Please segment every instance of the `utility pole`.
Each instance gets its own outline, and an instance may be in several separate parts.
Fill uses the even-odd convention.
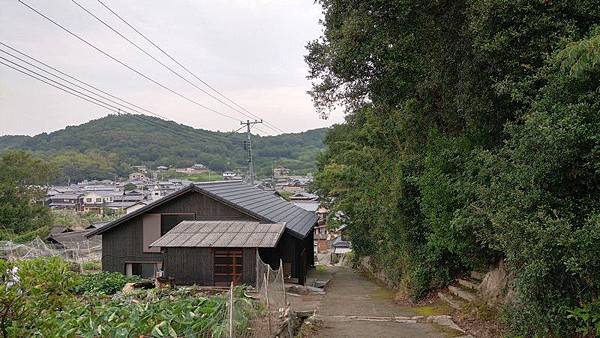
[[[252,121],[248,120],[245,122],[240,122],[242,126],[246,126],[247,139],[244,143],[244,147],[247,152],[248,160],[248,171],[249,181],[253,186],[255,177],[254,170],[252,153],[251,134],[251,125],[263,123],[262,118],[260,121],[256,120]]]

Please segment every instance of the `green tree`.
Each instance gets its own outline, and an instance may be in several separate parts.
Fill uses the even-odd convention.
[[[31,231],[50,224],[51,217],[48,208],[44,206],[42,200],[46,193],[45,185],[54,179],[55,170],[51,165],[27,152],[21,151],[6,151],[0,158],[0,226],[5,235],[17,234]]]
[[[598,250],[589,248],[596,235],[590,228],[594,223],[597,201],[595,129],[599,78],[593,70],[599,63],[596,38],[585,39],[600,20],[600,8],[595,1],[528,1],[476,0],[449,1],[401,0],[385,1],[321,0],[325,15],[323,36],[307,45],[313,101],[324,116],[337,105],[346,108],[346,123],[333,127],[326,137],[326,151],[319,158],[314,189],[331,203],[332,211],[344,211],[356,254],[370,257],[393,284],[407,289],[417,299],[433,288],[443,286],[460,273],[506,258],[517,278],[515,282],[519,302],[510,322],[516,334],[568,336],[574,332],[563,309],[598,291],[590,280],[597,280],[594,255]],[[576,266],[586,273],[571,280]]]

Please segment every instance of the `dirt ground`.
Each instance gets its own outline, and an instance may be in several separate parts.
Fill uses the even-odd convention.
[[[320,322],[320,326],[314,337],[456,337],[462,335],[458,332],[417,318],[417,316],[423,317],[423,310],[417,307],[403,306],[398,305],[393,301],[394,293],[348,267],[328,266],[326,271],[321,270],[311,277],[319,279],[332,278],[326,289],[327,293],[323,296],[292,296],[290,300],[295,310],[316,310],[317,318]],[[428,307],[426,311],[430,311],[432,307]]]

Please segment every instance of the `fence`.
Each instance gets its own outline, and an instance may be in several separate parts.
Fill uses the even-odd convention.
[[[228,315],[228,337],[294,337],[293,319],[292,310],[287,298],[284,276],[282,266],[282,262],[280,261],[279,269],[275,270],[258,258],[257,267],[256,286],[252,293],[252,297],[258,299],[262,309],[264,309],[264,316],[261,316],[251,324],[251,328],[248,332],[240,333],[235,333],[235,324],[240,322],[244,319],[238,317],[241,311],[236,311],[237,299],[236,300],[233,284],[229,290]]]
[[[8,259],[22,259],[40,257],[48,257],[57,256],[69,261],[80,263],[87,261],[99,261],[101,258],[101,246],[91,241],[85,241],[78,243],[74,243],[68,247],[62,247],[45,242],[38,237],[31,242],[23,243],[15,243],[11,241],[0,241],[0,257]]]

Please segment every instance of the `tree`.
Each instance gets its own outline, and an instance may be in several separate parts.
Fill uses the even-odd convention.
[[[319,157],[314,189],[333,204],[331,210],[345,212],[354,249],[359,256],[368,256],[394,286],[403,286],[415,299],[451,281],[456,275],[506,258],[515,273],[519,304],[531,303],[531,307],[516,308],[509,322],[517,335],[545,335],[570,336],[574,331],[564,308],[599,291],[596,284],[598,267],[593,255],[598,250],[588,247],[594,242],[597,198],[600,188],[596,182],[597,162],[595,145],[598,87],[598,46],[595,38],[585,39],[600,20],[600,9],[596,1],[414,0],[321,0],[325,16],[323,37],[308,44],[307,60],[313,85],[311,93],[318,111],[325,116],[331,108],[339,106],[346,108],[346,123],[333,127],[326,137],[326,151]]]
[[[45,196],[47,183],[55,178],[55,169],[44,161],[24,151],[6,151],[0,158],[0,227],[5,235],[18,234],[34,230],[50,224],[51,218],[48,208],[42,204]]]

